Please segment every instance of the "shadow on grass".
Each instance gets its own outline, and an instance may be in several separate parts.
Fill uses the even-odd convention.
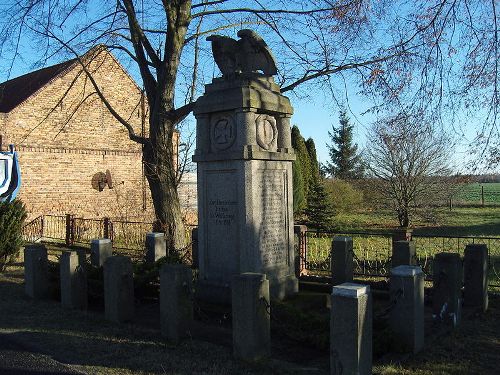
[[[142,305],[136,312],[136,322],[132,324],[114,324],[105,320],[103,313],[75,311],[62,309],[59,303],[52,300],[44,301],[33,301],[25,297],[23,284],[0,274],[0,334],[8,334],[18,342],[28,343],[27,348],[36,353],[46,354],[58,361],[84,371],[112,374],[156,373],[161,374],[272,374],[290,373],[277,364],[266,362],[250,365],[233,360],[230,348],[203,341],[189,339],[177,346],[166,343],[159,335],[159,315],[156,307],[149,306],[145,310]],[[144,324],[143,320],[149,321]]]
[[[475,225],[451,226],[431,226],[416,228],[413,233],[417,235],[426,235],[433,236],[431,235],[448,236],[475,236],[500,237],[500,219],[497,218],[498,222],[492,222],[483,224]]]

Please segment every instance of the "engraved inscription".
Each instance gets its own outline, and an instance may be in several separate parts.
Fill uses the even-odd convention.
[[[260,246],[263,266],[279,266],[287,263],[288,237],[286,218],[286,207],[287,207],[284,188],[284,174],[282,170],[276,171],[262,171],[259,181],[260,199],[262,210],[262,220],[260,230]]]
[[[224,275],[233,273],[237,271],[239,262],[238,247],[238,210],[236,171],[232,170],[211,170],[206,172],[205,179],[205,190],[206,192],[204,205],[206,218],[204,226],[207,234],[205,245],[207,249],[205,256],[206,271],[215,279],[223,278]]]
[[[224,200],[217,199],[208,201],[208,216],[212,225],[221,226],[229,226],[233,224],[235,220],[235,207],[237,204],[237,202],[233,200]]]
[[[236,134],[232,118],[228,116],[218,117],[214,122],[212,126],[212,130],[211,134],[212,142],[213,147],[218,150],[224,150],[230,147],[234,142]]]
[[[256,120],[256,132],[257,142],[262,149],[268,150],[273,147],[275,143],[277,134],[277,130],[276,121],[274,117],[267,115],[259,115]]]

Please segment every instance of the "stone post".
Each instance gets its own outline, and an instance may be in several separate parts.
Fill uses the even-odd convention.
[[[161,334],[168,340],[176,343],[180,342],[183,338],[190,336],[191,332],[193,318],[192,285],[192,271],[188,266],[177,264],[165,264],[161,267],[160,274],[160,312]]]
[[[91,260],[91,265],[98,267],[102,267],[104,264],[107,258],[112,256],[112,243],[110,239],[104,238],[106,239],[93,239],[91,242],[91,254],[90,258]]]
[[[484,244],[470,244],[466,246],[464,256],[464,305],[477,308],[483,311],[486,311],[488,307],[488,247]]]
[[[391,269],[390,284],[390,291],[391,303],[395,304],[389,315],[389,324],[398,349],[404,352],[418,353],[424,345],[424,274],[419,266],[401,265]]]
[[[37,299],[42,299],[48,297],[48,267],[47,250],[45,246],[40,244],[29,244],[25,246],[24,253],[25,292],[30,298]]]
[[[233,353],[236,358],[246,361],[253,361],[268,357],[270,356],[270,339],[269,292],[269,282],[264,274],[250,273],[245,273],[233,276],[232,283],[232,319],[233,341]]]
[[[336,236],[332,241],[331,258],[332,285],[337,285],[348,282],[352,282],[353,278],[353,242],[351,237]]]
[[[363,285],[351,283],[344,283],[333,287],[331,298],[330,349],[330,375],[371,375],[372,371],[372,305],[370,287]]]
[[[166,243],[165,234],[157,232],[146,233],[146,250],[145,261],[148,263],[154,263],[159,259],[167,255]]]
[[[87,281],[86,272],[79,262],[79,254],[75,251],[66,251],[62,253],[60,260],[60,277],[61,299],[62,307],[75,309],[86,310],[88,306]]]
[[[435,256],[433,264],[433,318],[440,321],[451,321],[454,327],[459,324],[461,319],[462,299],[461,293],[462,281],[462,264],[459,253],[440,253]]]
[[[416,247],[414,241],[394,241],[392,248],[392,255],[391,264],[392,268],[402,265],[416,265]]]
[[[132,320],[134,315],[134,296],[133,275],[132,264],[130,258],[125,256],[118,255],[110,257],[105,261],[103,269],[104,275],[104,292],[105,314],[106,319],[115,322],[119,323]]]

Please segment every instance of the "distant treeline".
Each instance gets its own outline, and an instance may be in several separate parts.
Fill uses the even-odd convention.
[[[474,182],[479,183],[500,183],[500,174],[482,174],[480,175],[460,175],[456,177],[458,177],[472,183]]]

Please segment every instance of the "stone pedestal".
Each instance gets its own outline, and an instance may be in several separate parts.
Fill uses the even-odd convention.
[[[106,239],[93,239],[91,242],[91,257],[90,255],[91,265],[97,267],[101,267],[105,264],[106,259],[112,256],[112,244],[111,239],[104,238]]]
[[[29,244],[25,246],[24,253],[24,260],[25,292],[28,297],[35,299],[42,299],[48,297],[48,267],[47,250],[45,246],[40,244]]]
[[[336,236],[332,241],[331,256],[332,285],[338,285],[344,283],[353,281],[353,242],[351,237]]]
[[[105,314],[106,319],[115,322],[119,323],[132,320],[134,315],[134,297],[133,274],[132,263],[129,257],[117,255],[108,258],[105,262],[103,267],[104,277],[104,292]]]
[[[466,246],[464,256],[464,305],[470,307],[474,307],[483,311],[486,311],[488,306],[488,247],[484,244],[470,244]]]
[[[193,318],[192,287],[192,271],[188,266],[177,264],[166,264],[161,267],[160,274],[160,312],[161,334],[168,340],[172,342],[177,343],[184,338],[190,336],[191,332]]]
[[[392,268],[402,265],[416,265],[416,247],[414,241],[394,241],[392,248],[392,255],[391,264]]]
[[[292,162],[295,156],[291,146],[290,118],[292,111],[288,98],[282,96],[272,78],[257,74],[237,75],[231,78],[218,78],[205,87],[205,94],[198,100],[194,113],[197,119],[197,145],[193,159],[197,164],[199,225],[198,230],[199,275],[198,296],[203,299],[229,303],[231,297],[230,288],[232,276],[247,272],[264,273],[269,281],[272,298],[281,298],[298,291],[298,283],[294,273],[292,181]]]
[[[370,287],[352,283],[345,283],[333,287],[331,299],[330,350],[330,375],[371,375],[372,371],[372,305]]]
[[[233,342],[233,353],[236,358],[247,361],[253,361],[268,357],[270,356],[270,316],[267,310],[269,305],[269,282],[264,274],[245,273],[233,277],[232,288],[232,320]]]
[[[389,325],[396,343],[396,348],[404,352],[418,353],[424,346],[424,274],[419,266],[412,266],[402,265],[391,269],[390,280],[390,291],[391,303],[394,303],[394,308],[390,311],[389,318]]]
[[[62,253],[60,260],[60,278],[61,300],[62,307],[68,308],[86,310],[88,306],[87,279],[85,269],[80,264],[80,259],[79,254],[75,251],[66,251]]]
[[[145,261],[148,263],[154,263],[159,259],[167,255],[166,245],[166,241],[164,233],[153,232],[146,234],[146,250]]]
[[[433,264],[433,318],[440,321],[447,322],[451,322],[455,327],[459,324],[461,319],[462,301],[461,289],[463,279],[462,264],[459,253],[440,253],[435,256]]]

